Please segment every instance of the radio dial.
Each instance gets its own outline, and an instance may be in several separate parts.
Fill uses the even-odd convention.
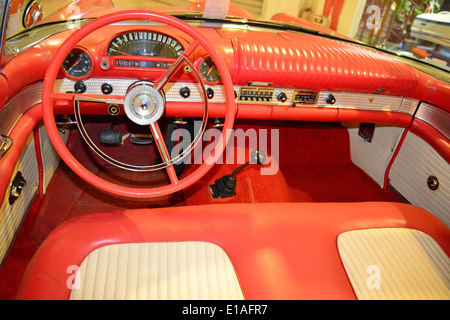
[[[278,101],[283,102],[283,103],[287,101],[287,97],[285,93],[283,92],[277,95],[277,97]]]
[[[330,93],[326,99],[327,104],[331,104],[332,105],[336,103],[336,98],[331,94]]]

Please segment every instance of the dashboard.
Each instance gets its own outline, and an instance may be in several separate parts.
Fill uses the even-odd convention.
[[[234,87],[234,93],[237,110],[236,118],[247,119],[301,120],[310,121],[356,121],[379,122],[407,126],[422,100],[445,109],[449,88],[447,84],[417,70],[385,54],[351,43],[308,34],[282,31],[270,32],[250,28],[204,27],[199,26],[198,30],[212,43],[228,68]],[[181,31],[165,26],[132,22],[125,24],[111,25],[96,31],[81,41],[68,55],[64,61],[55,84],[54,92],[114,96],[124,96],[132,84],[138,81],[154,81],[167,71],[193,41]],[[202,95],[197,83],[193,82],[189,68],[185,66],[163,88],[167,104],[166,116],[182,117],[197,116],[196,110],[202,111]],[[15,70],[4,69],[5,74],[29,74],[29,84],[40,80],[45,73],[48,63],[72,30],[65,30],[48,37],[35,46],[16,56]],[[211,58],[200,47],[190,56],[191,65],[195,67],[205,84],[211,117],[219,117],[223,114],[225,99],[221,76]],[[11,92],[25,85],[12,83]],[[33,54],[33,59],[26,58]]]
[[[190,42],[178,34],[173,35],[158,29],[142,29],[130,27],[127,31],[121,31],[108,36],[103,35],[104,42],[80,44],[69,53],[62,66],[63,73],[56,83],[56,91],[61,93],[76,92],[80,94],[125,96],[129,88],[144,77],[156,79],[162,72],[166,72],[185,50]],[[235,101],[241,111],[241,116],[263,118],[289,119],[296,116],[297,112],[305,108],[315,109],[319,117],[326,113],[330,120],[338,119],[337,109],[378,111],[379,110],[400,113],[409,117],[413,115],[419,103],[416,99],[406,99],[401,96],[381,95],[384,89],[369,93],[347,92],[340,90],[321,89],[317,86],[303,86],[295,87],[295,80],[283,85],[277,84],[281,78],[275,75],[278,70],[270,70],[271,79],[258,77],[256,71],[252,77],[242,81],[234,81]],[[196,68],[205,83],[210,106],[225,104],[225,95],[220,75],[212,59],[199,49],[193,56],[192,65]],[[189,79],[190,68],[185,65],[184,70],[163,88],[167,103],[195,103],[203,101],[200,85]],[[286,54],[278,54],[278,60],[274,58],[273,53],[281,53],[280,49],[273,47],[266,48],[268,54],[273,50],[271,57],[262,64],[261,51],[255,53],[256,41],[262,41],[259,37],[255,39],[242,38],[237,41],[231,38],[231,45],[237,50],[233,60],[240,59],[250,51],[254,56],[251,61],[242,61],[241,71],[246,72],[259,61],[258,73],[264,65],[275,63],[275,67],[286,69],[286,63],[293,64],[294,60],[286,61]],[[236,79],[236,72],[231,68],[231,72]],[[174,111],[173,116],[179,116],[178,111]],[[195,113],[186,113],[195,117]],[[263,81],[249,81],[254,79]],[[294,65],[289,69],[295,69]],[[214,115],[220,115],[219,111]]]

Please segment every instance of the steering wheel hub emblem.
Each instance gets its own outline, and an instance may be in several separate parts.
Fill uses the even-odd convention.
[[[131,107],[134,114],[142,118],[150,116],[156,111],[157,102],[156,101],[152,96],[146,93],[136,95],[131,102]]]
[[[135,123],[141,125],[149,125],[156,122],[161,117],[164,112],[165,100],[161,93],[154,88],[149,84],[139,84],[130,89],[125,97],[124,104],[124,109],[128,118]]]

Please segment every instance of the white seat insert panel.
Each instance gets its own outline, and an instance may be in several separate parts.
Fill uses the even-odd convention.
[[[365,300],[371,299],[378,300],[425,300],[429,299],[436,300],[450,300],[450,259],[435,240],[421,231],[403,228],[381,228],[379,229],[370,229],[356,230],[343,233],[338,236],[338,250],[348,276],[358,299]]]
[[[77,280],[71,294],[71,300],[204,300],[208,299],[221,300],[243,300],[243,295],[235,271],[226,253],[216,245],[204,242],[165,242],[163,243],[134,243],[109,245],[95,250],[87,256],[81,264],[77,274]]]

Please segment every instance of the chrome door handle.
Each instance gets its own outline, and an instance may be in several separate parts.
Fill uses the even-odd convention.
[[[9,137],[4,135],[0,135],[0,159],[7,153],[13,144],[13,140]]]

